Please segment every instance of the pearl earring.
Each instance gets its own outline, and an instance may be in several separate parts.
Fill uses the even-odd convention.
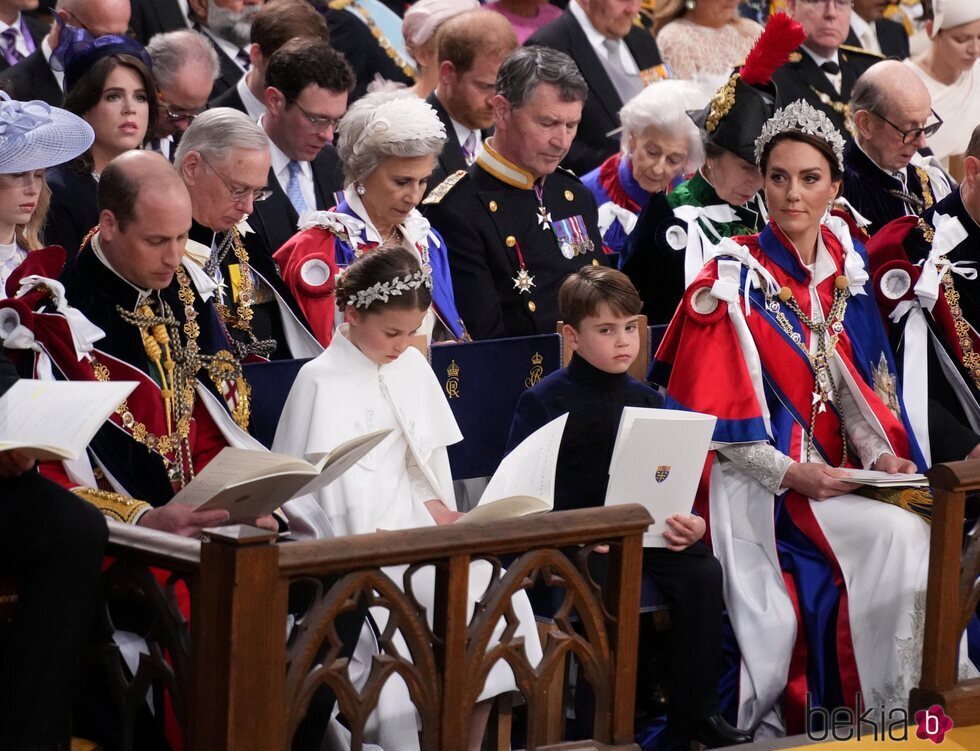
[[[684,6],[687,11],[694,11],[696,8],[696,0],[686,0]]]
[[[357,183],[355,187],[355,191],[359,196],[363,196],[366,192],[366,187],[361,183]]]

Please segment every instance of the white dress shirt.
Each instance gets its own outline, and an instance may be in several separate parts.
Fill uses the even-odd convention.
[[[874,23],[869,23],[858,15],[856,12],[852,12],[851,21],[851,27],[863,48],[868,51],[881,54],[882,52]]]
[[[270,138],[269,143],[271,159],[271,168],[283,192],[286,193],[290,177],[289,166],[290,160]],[[317,205],[312,170],[310,162],[304,161],[298,161],[300,168],[299,178],[302,195],[308,209],[315,210]],[[262,126],[262,117],[258,124]]]
[[[835,64],[840,68],[840,64],[838,52],[836,49],[832,57],[822,57],[810,49],[806,45],[802,45],[801,49],[813,59],[819,68],[824,62],[831,62]],[[841,92],[842,80],[842,73],[839,72],[835,75],[822,71],[828,80],[837,92]]]
[[[236,84],[236,90],[250,118],[257,122],[266,113],[267,109],[264,103],[255,97],[248,85],[246,80],[249,74],[245,74]]]
[[[595,28],[589,19],[585,11],[576,0],[572,0],[568,5],[569,10],[583,30],[589,42],[599,59],[604,63],[609,61],[609,53],[605,44],[608,38]],[[620,40],[612,40],[618,43],[619,54],[623,69],[628,75],[639,75],[639,69],[637,64],[624,41]]]

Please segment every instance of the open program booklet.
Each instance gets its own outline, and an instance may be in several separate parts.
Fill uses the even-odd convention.
[[[37,460],[75,460],[81,456],[94,436],[113,412],[137,386],[137,382],[42,381],[22,379],[14,383],[0,399],[0,451],[15,449]]]
[[[230,513],[230,522],[245,521],[269,514],[283,504],[294,498],[314,492],[328,485],[339,477],[382,441],[392,430],[388,429],[363,435],[345,442],[326,455],[311,456],[309,461],[286,455],[266,451],[226,447],[185,487],[172,500],[197,506],[199,510],[225,509]]]
[[[555,470],[561,441],[568,414],[566,413],[546,424],[530,435],[503,459],[484,491],[477,506],[460,518],[456,524],[496,520],[550,511],[554,506]]]
[[[638,503],[647,507],[654,520],[644,536],[644,547],[667,547],[663,536],[666,518],[673,514],[690,514],[716,421],[714,416],[684,411],[634,407],[626,407],[623,411],[611,460],[605,505]]]

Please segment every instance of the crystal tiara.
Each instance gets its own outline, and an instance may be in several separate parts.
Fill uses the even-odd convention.
[[[385,282],[378,282],[371,286],[352,295],[348,298],[347,303],[358,309],[367,308],[376,301],[387,303],[390,297],[399,296],[404,292],[415,290],[423,286],[432,289],[432,279],[429,273],[420,268],[416,271],[403,277],[397,277]]]
[[[826,142],[831,148],[836,158],[839,169],[843,171],[843,155],[845,140],[824,112],[815,108],[802,99],[794,102],[778,110],[774,114],[764,125],[760,135],[755,141],[755,152],[756,164],[760,163],[762,154],[768,143],[777,136],[788,131],[795,131],[814,136]]]

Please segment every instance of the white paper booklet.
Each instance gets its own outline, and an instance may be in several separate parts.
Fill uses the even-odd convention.
[[[644,536],[644,547],[667,547],[663,535],[665,520],[669,515],[690,513],[716,420],[713,416],[683,411],[633,407],[625,407],[621,419],[609,471],[610,477],[604,505],[637,503],[646,506],[654,520]]]
[[[35,459],[42,460],[74,460],[80,457],[94,436],[109,417],[137,386],[138,382],[43,381],[20,379],[0,399],[0,451],[16,449]]]
[[[892,474],[880,471],[846,468],[837,470],[845,475],[842,479],[851,482],[874,487],[929,487],[929,481],[925,475],[917,473],[900,473]]]
[[[326,486],[339,477],[376,446],[390,433],[390,428],[357,437],[340,445],[328,454],[311,456],[309,461],[286,455],[266,451],[226,447],[185,487],[174,496],[173,500],[196,506],[201,510],[225,509],[231,514],[229,522],[246,521],[271,513],[284,503],[296,497],[314,492]]]
[[[503,459],[484,491],[477,506],[459,519],[456,523],[488,521],[550,511],[554,506],[555,471],[561,441],[568,414],[564,413],[530,435]]]

